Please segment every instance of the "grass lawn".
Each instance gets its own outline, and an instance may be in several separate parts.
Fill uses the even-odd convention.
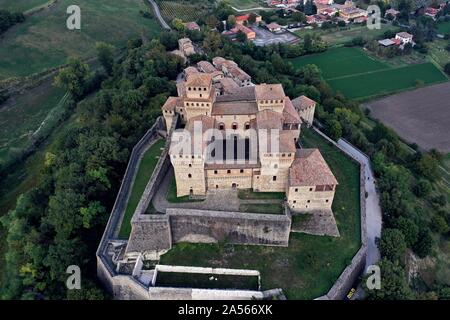
[[[260,270],[262,277],[262,289],[268,289],[281,287],[289,299],[312,299],[320,296],[328,291],[360,247],[359,165],[348,158],[309,129],[304,129],[302,141],[306,147],[319,147],[324,157],[336,176],[339,182],[333,208],[341,236],[340,238],[291,233],[289,248],[276,247],[222,244],[191,244],[183,243],[174,245],[173,249],[161,257],[161,264],[185,265],[209,267],[242,268]]]
[[[48,0],[0,0],[0,8],[14,12],[23,12],[40,6],[50,1]]]
[[[258,276],[222,275],[200,273],[192,273],[158,272],[156,282],[156,286],[167,287],[176,287],[187,288],[185,287],[202,288],[227,289],[252,290],[258,290]]]
[[[279,204],[244,204],[240,205],[239,211],[249,213],[271,214],[283,214],[284,211],[281,203]]]
[[[446,34],[450,34],[450,21],[446,21],[448,22],[442,22],[438,24],[438,32],[445,35]]]
[[[381,24],[381,29],[370,30],[364,25],[355,25],[349,26],[342,28],[339,27],[325,30],[319,29],[310,30],[306,29],[301,29],[295,32],[298,35],[302,38],[308,33],[312,33],[320,35],[322,39],[331,45],[331,46],[342,45],[349,42],[357,37],[363,37],[363,39],[370,40],[376,39],[383,35],[387,31],[391,30],[394,31],[398,31],[400,28],[385,24]]]
[[[340,91],[349,98],[360,99],[366,99],[368,98],[414,88],[420,83],[426,85],[441,82],[448,79],[434,64],[427,62],[418,64],[402,65],[395,67],[379,59],[372,57],[366,53],[360,48],[351,48],[343,47],[341,48],[333,48],[323,53],[301,57],[291,60],[295,67],[299,68],[309,64],[315,64],[321,69],[324,79],[336,90]]]
[[[165,139],[159,139],[146,151],[139,165],[138,171],[134,182],[124,215],[121,227],[119,233],[119,238],[128,239],[131,231],[131,224],[130,222],[145,189],[156,165],[165,143]]]
[[[41,12],[30,17],[24,22],[12,28],[4,34],[0,42],[0,79],[31,74],[64,64],[69,56],[90,57],[96,55],[95,44],[98,40],[111,43],[118,47],[124,47],[130,38],[140,35],[143,30],[150,38],[160,32],[160,28],[156,20],[142,17],[138,10],[151,10],[142,0],[61,0],[50,9]],[[82,17],[81,30],[70,31],[66,27],[66,21],[67,17],[66,10],[69,5],[80,5]],[[17,2],[10,0],[11,4]]]
[[[284,192],[254,192],[253,190],[249,189],[241,189],[239,190],[238,191],[238,195],[240,199],[244,199],[244,200],[248,199],[253,200],[277,199],[282,200],[286,197]]]

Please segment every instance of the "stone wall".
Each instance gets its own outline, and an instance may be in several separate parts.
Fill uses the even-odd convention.
[[[317,300],[343,300],[355,282],[364,271],[366,262],[367,250],[367,241],[366,218],[365,178],[365,164],[360,161],[352,155],[347,152],[338,144],[323,133],[314,126],[314,130],[320,135],[349,157],[360,164],[360,196],[361,238],[361,247],[353,258],[351,264],[347,266],[333,286],[326,295],[318,298]]]
[[[224,241],[235,244],[275,245],[282,246],[288,246],[291,223],[291,218],[286,215],[253,214],[248,213],[179,209],[166,209],[170,222],[172,239],[173,243],[185,242],[200,243],[207,243]]]

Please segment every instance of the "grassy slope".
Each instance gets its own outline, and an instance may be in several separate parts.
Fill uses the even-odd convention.
[[[11,11],[16,12],[23,12],[47,3],[50,0],[0,0],[0,8]]]
[[[446,22],[443,22],[438,24],[438,32],[442,33],[443,34],[450,34],[450,21]]]
[[[306,235],[307,234],[291,234],[289,247],[285,248],[277,247],[253,246],[221,244],[178,244],[160,259],[163,264],[222,267],[256,269],[262,273],[262,285],[264,289],[282,287],[289,299],[312,299],[324,294],[329,289],[357,251],[360,245],[359,198],[359,166],[326,143],[320,137],[305,129],[302,140],[304,145],[308,147],[319,147],[340,183],[333,206],[341,237],[337,238]]]
[[[50,111],[56,107],[65,94],[63,90],[52,86],[50,79],[39,86],[23,93],[10,98],[5,104],[0,107],[0,162],[5,159],[7,153],[17,148],[22,148],[26,146],[31,136],[39,127],[46,118]]]
[[[119,237],[122,238],[127,239],[131,231],[131,226],[130,222],[144,191],[156,165],[159,159],[161,152],[161,148],[163,148],[166,140],[160,139],[149,148],[144,155],[139,166],[135,181],[133,185],[130,197],[128,201],[121,227],[119,234]]]
[[[95,56],[95,42],[102,41],[112,43],[117,46],[124,46],[130,37],[139,35],[143,30],[150,36],[158,33],[160,29],[155,19],[146,19],[139,14],[139,10],[149,10],[141,0],[62,0],[50,9],[29,17],[25,22],[14,27],[4,34],[4,39],[0,40],[0,79],[15,76],[24,76],[64,64],[70,55],[75,55],[83,57]],[[81,9],[81,30],[70,31],[66,27],[66,8],[73,4],[79,5]]]

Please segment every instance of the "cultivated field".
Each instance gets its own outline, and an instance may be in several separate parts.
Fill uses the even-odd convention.
[[[261,272],[263,289],[276,288],[282,288],[289,299],[310,299],[318,297],[327,292],[350,261],[359,248],[360,240],[359,166],[326,142],[311,130],[306,129],[302,131],[302,144],[306,147],[319,147],[321,151],[340,183],[338,187],[333,207],[341,237],[337,238],[291,233],[289,247],[285,248],[277,247],[235,245],[222,243],[218,244],[191,244],[183,243],[174,245],[173,249],[163,256],[161,260],[161,264],[189,265],[196,266],[255,269]]]
[[[427,87],[408,92],[402,93],[371,102],[367,103],[367,107],[371,108],[371,115],[391,127],[404,139],[412,143],[416,143],[424,149],[428,149],[435,148],[446,153],[450,152],[450,132],[449,128],[450,118],[450,82]]]
[[[251,9],[252,8],[267,7],[267,3],[265,1],[261,0],[227,0],[228,3],[235,8],[241,10]]]
[[[118,46],[124,46],[131,37],[140,35],[143,30],[150,37],[158,33],[160,29],[155,19],[143,18],[138,10],[150,10],[142,0],[61,0],[50,9],[45,10],[30,17],[23,23],[12,28],[6,32],[0,42],[0,79],[16,76],[24,76],[64,64],[70,55],[77,55],[83,57],[90,57],[95,55],[95,42],[100,41],[108,42]],[[66,12],[67,6],[77,4],[81,9],[81,30],[70,31],[66,27],[66,20],[68,16]],[[15,0],[9,0],[8,3],[15,3]]]
[[[315,64],[321,69],[324,79],[335,89],[340,91],[349,98],[362,99],[378,96],[413,88],[419,85],[432,84],[447,80],[447,78],[435,65],[429,62],[417,64],[395,66],[376,58],[370,56],[360,48],[351,48],[343,47],[341,48],[334,48],[319,54],[297,58],[292,60],[295,67],[301,67],[310,64]]]
[[[157,1],[162,15],[168,24],[169,23],[176,18],[180,19],[185,22],[195,21],[204,16],[212,9],[211,5],[206,1],[185,1],[187,0],[179,1],[159,0]]]

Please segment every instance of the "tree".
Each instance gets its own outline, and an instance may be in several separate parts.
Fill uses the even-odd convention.
[[[446,74],[450,75],[450,63],[448,63],[444,66],[444,70]]]
[[[63,88],[68,91],[72,95],[75,100],[79,100],[83,95],[85,91],[87,82],[91,75],[89,66],[77,58],[69,58],[67,67],[62,69],[56,77],[54,82],[58,86]]]
[[[429,195],[431,193],[432,189],[432,185],[428,180],[424,179],[420,179],[417,183],[414,189],[415,193],[418,197],[425,197]]]
[[[111,45],[103,42],[99,42],[96,44],[97,56],[99,60],[99,61],[102,65],[108,75],[111,75],[114,62],[114,55],[115,47]]]
[[[410,219],[405,217],[400,217],[396,220],[395,220],[393,224],[395,228],[399,229],[402,233],[404,236],[405,242],[407,246],[407,247],[411,247],[417,242],[419,230],[418,226]]]
[[[380,250],[381,256],[393,262],[398,262],[401,264],[403,263],[406,250],[406,245],[404,236],[400,230],[396,229],[391,229],[387,228],[382,231],[381,238],[377,240],[377,244]]]
[[[304,44],[303,42],[304,49],[306,52],[310,52],[312,51],[313,43],[312,36],[310,34],[306,34],[304,38]]]
[[[406,272],[398,262],[392,262],[386,259],[382,259],[379,265],[381,273],[381,290],[372,290],[368,289],[366,285],[366,281],[363,281],[363,284],[370,300],[408,300],[412,298],[412,294],[407,282]]]
[[[219,22],[219,20],[213,15],[209,15],[206,19],[205,24],[211,29],[212,29],[216,28]]]
[[[222,45],[222,41],[220,36],[221,35],[216,32],[208,32],[205,36],[203,43],[203,46],[206,51],[213,53],[219,49]]]
[[[327,122],[328,131],[331,138],[336,141],[338,141],[342,136],[342,128],[340,123],[336,120],[333,119]]]
[[[186,28],[182,20],[178,18],[174,18],[172,21],[172,25],[177,31],[182,32],[186,31]]]
[[[236,35],[236,40],[240,42],[245,42],[247,39],[247,37],[245,33],[240,30],[239,30],[237,34]]]
[[[257,16],[256,14],[252,12],[253,13],[250,13],[247,22],[248,20],[248,23],[252,25],[256,23]]]
[[[413,249],[416,254],[421,258],[424,258],[430,254],[431,254],[434,243],[430,230],[427,228],[423,228],[419,233],[418,239],[416,243],[414,244]]]
[[[306,21],[306,17],[304,13],[302,12],[294,12],[292,15],[292,19],[297,22],[300,22],[305,23]]]
[[[227,30],[229,30],[233,28],[236,24],[236,17],[233,15],[229,15],[227,19]]]

